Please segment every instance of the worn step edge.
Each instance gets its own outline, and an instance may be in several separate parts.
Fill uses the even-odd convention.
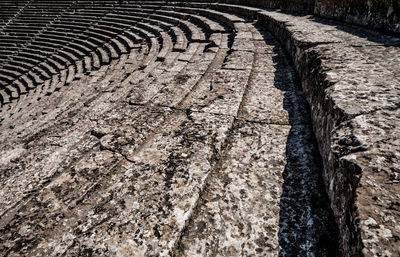
[[[324,41],[308,43],[306,36],[303,41],[294,35],[299,31],[294,31],[283,17],[275,17],[260,9],[238,5],[210,4],[209,6],[218,10],[224,9],[258,21],[264,28],[268,30],[279,40],[286,50],[293,62],[297,72],[302,82],[303,89],[311,108],[314,132],[316,136],[324,165],[323,175],[326,189],[330,197],[331,205],[336,217],[340,232],[340,248],[343,256],[368,256],[361,234],[357,196],[357,190],[363,172],[361,163],[357,159],[348,160],[334,150],[335,143],[332,134],[339,125],[356,117],[339,106],[332,97],[333,91],[331,81],[327,77],[327,71],[320,68],[320,59],[326,58],[323,53],[314,47],[320,44],[331,45],[341,43]],[[362,152],[366,150],[361,147],[355,152]],[[313,106],[320,106],[314,109]],[[312,60],[317,61],[312,64]],[[332,89],[327,91],[327,87]],[[332,185],[333,181],[336,185]]]

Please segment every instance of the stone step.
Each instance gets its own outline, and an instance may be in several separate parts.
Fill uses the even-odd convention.
[[[6,0],[0,3],[0,152],[0,229],[2,236],[0,252],[11,256],[95,255],[224,256],[314,255],[319,256],[337,256],[339,243],[344,255],[356,255],[357,243],[351,243],[352,236],[377,253],[380,245],[396,250],[396,211],[390,211],[397,199],[395,187],[384,183],[396,181],[396,156],[387,153],[397,150],[397,91],[398,41],[392,37],[317,18],[246,6],[241,1],[200,1],[61,0],[53,4],[40,0],[20,2],[16,8]],[[371,205],[391,218],[385,220],[368,209],[373,194],[380,203]],[[321,163],[313,133],[317,136],[325,167]],[[346,226],[360,230],[351,235],[344,233]],[[323,174],[331,199],[326,195],[321,176]],[[367,235],[379,235],[379,241],[368,241]],[[358,200],[343,198],[347,193],[359,196]],[[329,205],[334,206],[338,227]],[[350,180],[358,176],[361,187]],[[359,214],[353,214],[352,205],[358,208]],[[254,0],[245,4],[266,4]],[[354,225],[360,216],[361,227]],[[343,170],[350,173],[343,178]]]

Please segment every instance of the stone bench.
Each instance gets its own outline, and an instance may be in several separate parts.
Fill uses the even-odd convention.
[[[73,245],[66,236],[70,228],[81,229],[81,225],[57,226],[47,206],[37,205],[30,200],[49,201],[68,215],[103,228],[126,217],[118,215],[136,209],[151,215],[130,217],[127,221],[144,228],[138,243],[152,245],[148,253],[158,254],[203,252],[203,245],[211,245],[222,252],[225,244],[230,245],[229,253],[233,255],[241,246],[224,240],[226,234],[218,232],[219,226],[252,247],[240,249],[247,253],[276,254],[283,247],[282,253],[291,248],[293,233],[321,249],[312,249],[313,253],[337,247],[314,225],[330,215],[308,221],[292,209],[316,210],[329,203],[319,191],[309,199],[295,188],[309,185],[303,181],[308,176],[319,176],[319,168],[310,164],[319,160],[309,159],[300,164],[310,152],[315,151],[303,95],[297,84],[296,72],[310,107],[314,130],[324,164],[323,177],[340,232],[340,248],[344,256],[398,255],[399,221],[398,201],[399,164],[399,38],[307,15],[298,15],[237,4],[177,1],[88,1],[63,1],[53,6],[40,2],[7,11],[0,8],[0,13],[17,12],[16,18],[9,20],[2,30],[0,48],[10,48],[8,53],[1,49],[0,83],[1,123],[18,125],[15,131],[9,126],[2,126],[1,161],[7,164],[15,183],[5,184],[0,204],[10,215],[0,222],[5,225],[9,219],[46,225],[60,230],[44,248],[69,254],[79,248],[85,237],[77,234]],[[86,170],[79,170],[77,162],[97,166],[91,159],[95,154],[112,154],[118,166],[112,168],[112,180],[90,181],[70,190],[60,190],[69,194],[91,194],[96,183],[104,188],[118,187],[124,169],[136,175],[123,182],[134,187],[152,188],[154,194],[149,203],[136,195],[135,206],[127,210],[120,207],[116,201],[95,202],[105,200],[94,193],[86,207],[107,214],[113,213],[103,224],[100,216],[76,212],[74,205],[68,205],[54,182],[46,182],[49,177],[69,189],[69,175],[84,180]],[[24,239],[24,230],[16,221],[3,231],[7,243],[14,244],[14,237]],[[267,167],[258,168],[250,163],[273,165],[274,174],[270,174],[274,185],[252,183],[254,174],[265,178]],[[251,238],[241,220],[245,219],[260,222],[260,234],[268,238]],[[51,15],[42,22],[29,28],[21,25],[24,20],[42,15],[42,11]],[[179,171],[176,175],[179,183],[170,179],[166,187],[155,178],[169,175],[165,171]],[[263,195],[271,198],[268,204],[253,202],[264,199],[245,195],[254,187]],[[28,137],[20,126],[30,126],[39,132],[30,138],[32,144],[17,140]],[[27,202],[42,211],[40,216],[31,216],[22,210]],[[174,213],[164,208],[165,199],[160,196],[175,196],[169,205],[177,208]],[[43,227],[35,227],[38,238],[50,238]],[[93,126],[109,129],[107,137],[102,138],[102,133],[92,132]],[[107,242],[107,232],[96,234],[95,242]],[[52,193],[42,197],[23,198],[28,194],[48,192]],[[52,135],[60,136],[60,147],[48,140]],[[33,161],[22,169],[17,162],[25,158]],[[287,63],[280,44],[284,47],[294,67]],[[197,171],[195,180],[185,180],[192,170]],[[212,226],[214,211],[222,223]],[[29,248],[9,250],[27,255]],[[153,162],[160,166],[160,173],[154,173]],[[130,129],[125,131],[118,126],[122,121]],[[55,156],[58,163],[49,164],[45,162]],[[181,159],[179,150],[191,155]],[[116,191],[118,196],[131,197],[121,191]],[[199,168],[185,164],[200,162]],[[118,119],[126,113],[130,114],[129,119]],[[299,176],[300,180],[295,183],[290,176]],[[43,167],[44,172],[36,173],[36,167]],[[41,31],[40,26],[55,20]],[[44,154],[42,158],[34,159],[36,153]],[[51,194],[63,199],[55,202]],[[250,183],[237,184],[243,178]],[[66,247],[54,249],[54,244]],[[105,213],[97,205],[107,208]],[[236,217],[237,212],[247,218]],[[263,219],[255,218],[268,213]]]
[[[393,153],[398,151],[397,138],[399,123],[396,109],[399,93],[398,88],[399,80],[396,76],[396,68],[399,64],[400,54],[398,47],[399,38],[380,35],[374,32],[308,16],[295,16],[278,12],[231,5],[217,4],[209,6],[218,10],[227,10],[255,19],[274,34],[287,49],[301,78],[304,91],[311,107],[314,127],[324,164],[324,178],[341,232],[341,245],[344,253],[353,256],[361,255],[361,249],[366,256],[386,252],[396,254],[400,251],[395,242],[400,232],[395,228],[400,219],[398,212],[390,206],[399,201],[395,187],[396,182],[386,183],[395,180],[398,158]],[[380,160],[387,160],[384,166],[379,165]],[[389,216],[389,221],[382,215]]]

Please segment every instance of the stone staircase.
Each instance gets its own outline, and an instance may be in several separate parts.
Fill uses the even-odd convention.
[[[0,9],[0,233],[0,254],[6,256],[358,256],[397,256],[400,252],[399,168],[400,38],[348,24],[307,15],[295,15],[274,10],[240,4],[176,1],[116,1],[62,0],[55,2],[34,0],[22,1],[13,7]]]

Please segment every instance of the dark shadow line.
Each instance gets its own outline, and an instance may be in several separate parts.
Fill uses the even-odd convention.
[[[308,253],[312,253],[316,256],[339,256],[339,250],[338,244],[339,234],[338,229],[322,179],[322,162],[312,128],[308,105],[301,90],[300,82],[288,60],[283,49],[275,38],[270,33],[263,31],[262,27],[256,26],[269,45],[273,45],[273,59],[275,71],[274,76],[274,87],[284,92],[283,108],[289,113],[289,125],[291,126],[286,145],[286,164],[283,174],[282,194],[280,199],[279,230],[278,236],[280,248],[279,256],[304,256]]]

